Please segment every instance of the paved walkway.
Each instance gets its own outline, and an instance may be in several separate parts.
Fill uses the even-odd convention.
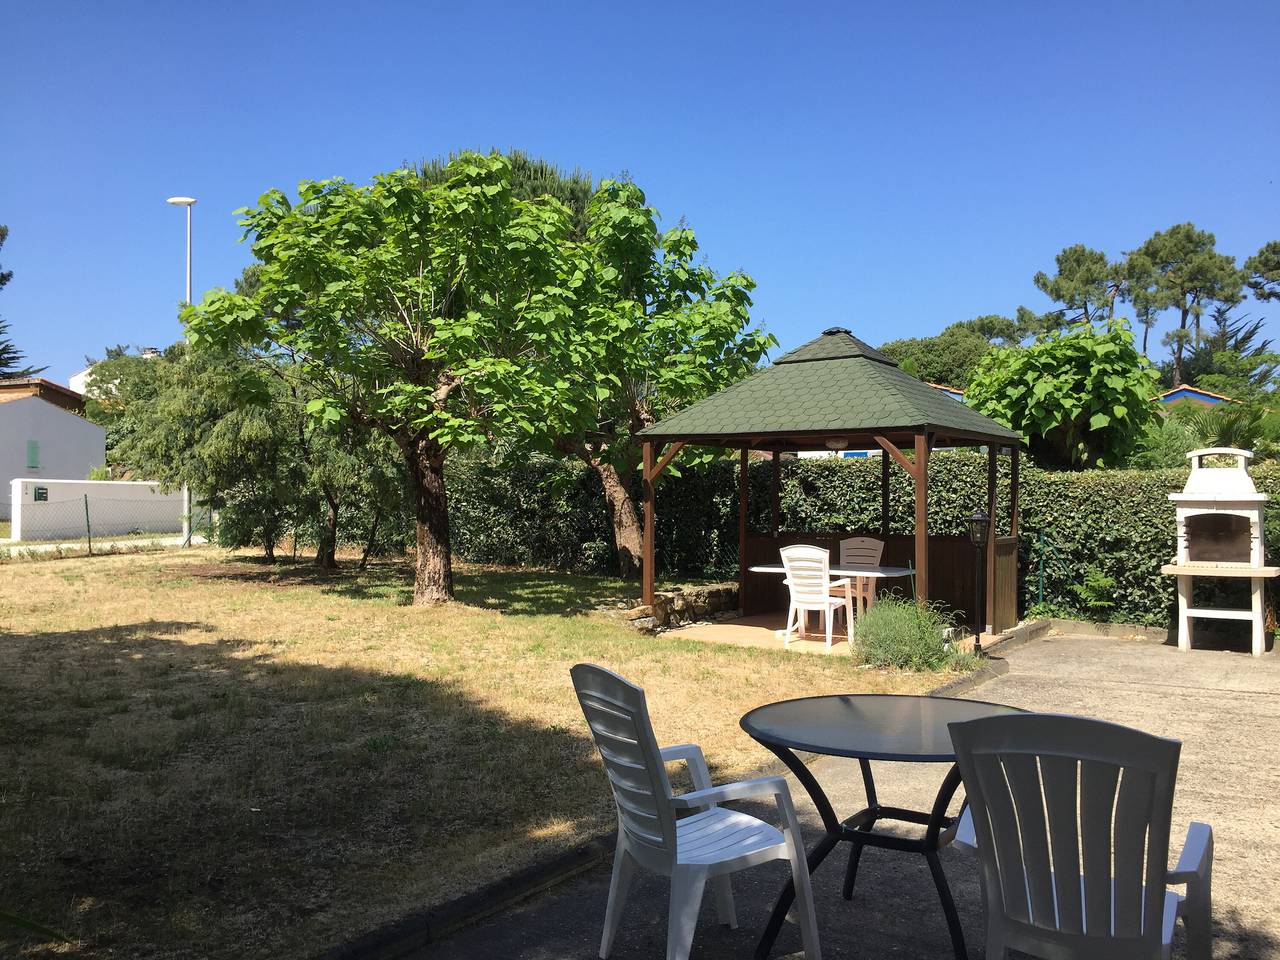
[[[1215,958],[1280,958],[1280,655],[1272,652],[1257,660],[1244,653],[1196,650],[1188,655],[1156,642],[1061,636],[1039,640],[1007,653],[1011,672],[972,691],[968,696],[1043,710],[1092,715],[1184,741],[1175,810],[1175,853],[1189,819],[1208,819],[1216,830],[1215,897]],[[949,958],[947,931],[923,859],[876,849],[864,853],[852,903],[839,898],[845,858],[838,849],[814,875],[824,958]],[[450,960],[595,958],[607,893],[608,869],[604,865],[543,896],[461,932],[420,956]],[[786,872],[780,863],[736,876],[739,930],[717,927],[708,896],[694,941],[693,960],[748,958]],[[617,960],[648,960],[665,956],[666,881],[640,875],[634,887],[613,956]],[[927,809],[944,770],[941,766],[879,764],[876,771],[882,801]],[[956,850],[946,850],[942,857],[964,922],[970,957],[982,957],[981,903],[974,861]],[[853,762],[824,760],[813,767],[843,816],[860,805],[860,785]],[[773,957],[802,957],[797,929],[788,924],[779,938]],[[819,828],[811,803],[798,801],[807,831]]]

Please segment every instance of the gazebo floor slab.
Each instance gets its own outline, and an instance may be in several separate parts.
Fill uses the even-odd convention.
[[[786,619],[785,611],[747,616],[719,622],[693,624],[669,631],[667,635],[675,638],[745,647],[763,648],[808,654],[850,656],[850,648],[842,619],[836,622],[831,651],[826,649],[824,632],[813,632],[821,619],[817,616],[810,616],[810,631],[804,640],[793,638],[789,645],[784,645],[782,634]]]

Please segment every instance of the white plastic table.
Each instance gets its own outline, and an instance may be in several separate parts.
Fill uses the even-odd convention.
[[[913,568],[889,566],[840,566],[830,568],[829,572],[836,578],[862,578],[875,579],[909,577],[914,574]],[[785,575],[785,568],[781,564],[752,566],[748,568],[749,572],[757,573]],[[860,590],[855,614],[860,615],[866,610],[861,590]],[[846,585],[846,592],[852,603],[852,583]]]

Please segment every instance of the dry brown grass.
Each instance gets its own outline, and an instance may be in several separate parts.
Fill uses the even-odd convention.
[[[323,575],[303,565],[274,567],[214,549],[0,566],[0,907],[61,929],[79,940],[54,952],[86,957],[302,957],[502,875],[611,827],[614,815],[572,692],[567,669],[580,659],[602,663],[646,686],[661,742],[702,742],[718,778],[740,776],[769,760],[740,730],[737,718],[752,705],[789,696],[836,691],[922,691],[937,678],[857,669],[844,658],[806,657],[649,637],[571,611],[628,590],[604,579],[462,569],[458,604],[431,610],[406,606],[409,572],[396,563]]]

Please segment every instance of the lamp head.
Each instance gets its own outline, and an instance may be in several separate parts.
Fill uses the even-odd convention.
[[[969,522],[969,537],[972,544],[979,548],[985,546],[989,531],[989,518],[985,510],[978,508],[974,513]]]
[[[174,197],[168,198],[166,202],[172,205],[189,207],[197,203],[197,199],[189,197],[178,196]]]

